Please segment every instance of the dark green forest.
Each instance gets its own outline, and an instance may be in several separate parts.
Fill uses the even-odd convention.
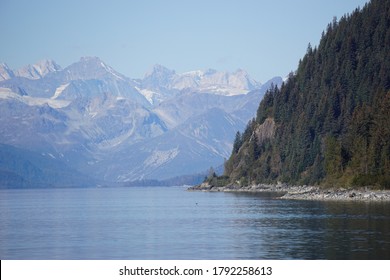
[[[225,163],[225,175],[218,178],[212,178],[213,182],[219,184],[233,183],[243,185],[258,183],[274,183],[278,181],[293,184],[316,184],[326,186],[373,186],[379,188],[390,188],[390,0],[372,0],[371,2],[338,20],[334,18],[323,33],[318,47],[308,46],[306,54],[300,61],[297,69],[280,88],[272,87],[265,95],[259,106],[256,117],[247,126],[243,133],[237,132],[231,156]]]

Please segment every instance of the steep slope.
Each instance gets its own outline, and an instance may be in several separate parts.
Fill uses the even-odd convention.
[[[374,185],[390,188],[390,1],[373,0],[361,10],[355,10],[352,14],[330,24],[324,34],[318,47],[313,49],[310,45],[295,74],[291,74],[288,80],[281,88],[274,87],[265,96],[258,109],[256,120],[250,122],[243,134],[237,134],[232,154],[225,167],[225,171],[230,181],[244,184],[281,181],[292,183],[338,185],[346,186],[355,185]]]
[[[13,72],[6,63],[1,63],[0,66],[0,81],[2,81],[10,79],[14,77],[15,76]]]

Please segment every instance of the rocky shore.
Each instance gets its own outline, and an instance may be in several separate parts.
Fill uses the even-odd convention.
[[[353,189],[339,188],[324,188],[316,186],[293,186],[281,183],[272,185],[264,184],[255,185],[243,187],[236,185],[230,185],[222,187],[211,186],[209,183],[203,183],[200,185],[188,188],[189,191],[227,192],[268,192],[280,194],[277,199],[314,200],[345,201],[390,201],[390,190],[374,190],[370,188]]]

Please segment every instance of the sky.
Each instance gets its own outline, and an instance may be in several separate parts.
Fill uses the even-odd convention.
[[[264,82],[275,76],[285,76],[290,72],[296,70],[299,59],[303,57],[309,43],[314,47],[318,45],[322,32],[336,15],[337,19],[345,14],[365,5],[366,0],[194,0],[60,0],[0,0],[0,26],[1,30],[0,61],[8,64],[11,69],[16,69],[43,59],[52,59],[64,68],[84,56],[97,56],[120,73],[132,78],[141,78],[156,64],[161,64],[180,73],[193,70],[213,69],[232,72],[244,68],[256,81]]]

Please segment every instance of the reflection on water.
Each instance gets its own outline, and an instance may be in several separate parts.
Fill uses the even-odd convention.
[[[382,203],[288,201],[276,199],[274,194],[222,193],[188,192],[182,187],[158,188],[69,189],[39,190],[0,190],[0,259],[7,259],[390,259],[390,203]]]
[[[296,201],[272,200],[265,200],[261,194],[257,194],[259,203],[253,194],[238,194],[238,196],[248,196],[246,201],[252,201],[251,206],[245,207],[238,203],[236,212],[244,214],[249,217],[236,220],[237,228],[248,228],[247,234],[241,234],[243,248],[249,252],[257,252],[257,256],[253,254],[253,258],[288,259],[390,259],[390,203],[342,202]]]

